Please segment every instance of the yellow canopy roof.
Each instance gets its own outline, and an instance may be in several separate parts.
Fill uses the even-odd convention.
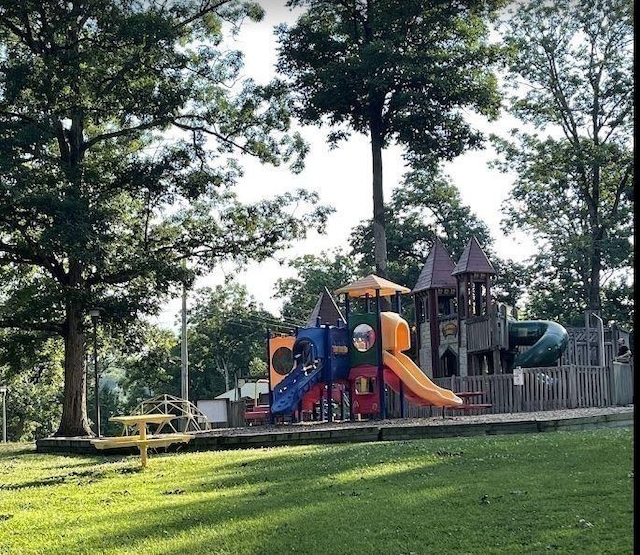
[[[337,295],[345,293],[352,297],[363,297],[368,294],[371,297],[375,297],[378,290],[380,296],[384,296],[395,295],[396,292],[407,293],[411,291],[409,288],[399,285],[378,276],[372,274],[355,281],[336,290],[335,293]]]

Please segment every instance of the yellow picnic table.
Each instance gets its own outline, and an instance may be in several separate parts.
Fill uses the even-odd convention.
[[[190,434],[178,433],[151,435],[147,435],[147,424],[156,424],[161,425],[167,423],[175,417],[175,415],[162,413],[147,413],[149,414],[114,416],[110,418],[109,421],[122,423],[125,428],[136,425],[138,434],[115,437],[100,438],[90,441],[98,449],[104,449],[135,446],[139,449],[141,457],[141,466],[146,468],[148,455],[147,453],[148,447],[166,447],[174,443],[181,442],[188,442],[192,437]]]

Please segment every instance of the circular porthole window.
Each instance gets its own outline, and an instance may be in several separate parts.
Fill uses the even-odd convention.
[[[376,338],[376,334],[372,327],[369,324],[363,323],[354,328],[352,339],[354,347],[361,352],[366,352],[375,344]]]
[[[272,356],[272,365],[275,371],[279,374],[284,376],[288,374],[292,370],[293,362],[293,357],[292,350],[287,347],[280,347],[276,349]]]

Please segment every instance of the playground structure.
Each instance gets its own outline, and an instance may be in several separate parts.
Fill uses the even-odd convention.
[[[207,417],[197,406],[187,400],[182,399],[171,395],[162,394],[142,401],[137,405],[133,411],[134,415],[156,414],[157,413],[172,415],[172,418],[161,423],[155,433],[201,432],[210,428]],[[124,435],[128,435],[129,431],[126,426],[124,430]]]
[[[270,363],[271,417],[282,415],[297,415],[300,419],[306,414],[318,412],[331,422],[334,416],[333,406],[337,404],[343,417],[345,404],[349,409],[349,417],[378,415],[385,419],[385,388],[390,388],[412,403],[443,407],[457,407],[463,405],[463,400],[452,392],[433,383],[411,359],[403,353],[411,347],[409,324],[399,314],[401,293],[409,293],[409,289],[378,277],[371,275],[335,291],[337,295],[345,294],[346,326],[339,320],[334,325],[317,322],[316,326],[297,330],[294,336],[268,338],[268,348]],[[381,311],[381,299],[386,296],[394,296],[396,311]],[[351,302],[358,299],[363,310],[351,312]]]
[[[440,240],[436,239],[414,288],[411,293],[414,299],[416,319],[418,359],[420,367],[433,378],[511,373],[514,367],[526,368],[554,366],[567,348],[569,336],[566,329],[558,323],[544,320],[519,321],[515,310],[493,300],[491,292],[491,284],[496,272],[475,238],[472,238],[455,266]]]
[[[413,291],[372,274],[334,292],[345,297],[345,319],[335,304],[336,324],[322,323],[320,301],[314,310],[316,325],[296,330],[294,335],[268,338],[270,397],[270,419],[289,415],[295,419],[318,418],[332,420],[336,407],[343,418],[347,406],[350,420],[364,415],[386,418],[386,393],[389,389],[399,395],[402,416],[405,401],[414,405],[455,409],[486,408],[491,404],[469,404],[468,400],[482,393],[477,391],[456,393],[435,383],[434,379],[452,376],[467,376],[509,373],[516,367],[526,368],[554,366],[568,347],[568,333],[560,324],[546,320],[518,321],[514,310],[491,299],[491,284],[495,271],[476,240],[472,237],[456,266],[440,242],[436,240]],[[411,348],[411,332],[408,322],[399,315],[401,294],[411,293],[416,310],[417,364],[405,353]],[[393,311],[380,310],[383,297],[395,306]]]

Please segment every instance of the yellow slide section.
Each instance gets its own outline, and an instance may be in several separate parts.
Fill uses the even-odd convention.
[[[451,391],[440,387],[431,381],[413,361],[407,356],[397,351],[392,353],[388,351],[383,351],[383,362],[408,388],[414,395],[422,399],[435,406],[454,407],[461,405],[464,401]]]

